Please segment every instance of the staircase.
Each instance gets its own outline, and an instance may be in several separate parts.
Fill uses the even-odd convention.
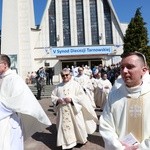
[[[52,90],[55,88],[55,85],[45,85],[43,91],[42,89],[41,98],[50,98]],[[36,85],[35,85],[29,84],[31,85],[28,85],[31,90],[36,97],[37,94],[37,89]]]

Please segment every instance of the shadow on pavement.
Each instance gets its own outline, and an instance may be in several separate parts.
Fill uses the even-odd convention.
[[[97,128],[95,132],[98,133],[96,135],[92,134],[88,135],[88,141],[90,141],[90,142],[95,144],[98,145],[99,145],[104,148],[104,143],[103,139],[100,135],[99,130],[99,125],[97,125]]]
[[[104,148],[104,142],[101,136],[95,135],[89,135],[88,137],[88,141],[90,141],[90,142],[95,144],[98,145],[99,145]]]
[[[31,137],[37,141],[39,141],[43,143],[48,147],[53,150],[61,150],[61,147],[57,147],[56,144],[57,138],[56,125],[54,124],[53,123],[50,127],[46,128],[50,133],[47,133],[37,132]]]

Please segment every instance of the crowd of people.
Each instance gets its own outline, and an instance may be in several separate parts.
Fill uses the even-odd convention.
[[[150,149],[150,127],[149,123],[150,93],[150,77],[148,68],[145,57],[144,55],[138,52],[131,52],[122,55],[122,60],[118,65],[109,67],[103,66],[102,65],[96,66],[91,70],[88,66],[65,68],[61,71],[62,82],[55,86],[55,88],[51,94],[51,98],[56,116],[57,138],[57,146],[61,146],[64,149],[71,149],[78,144],[85,144],[88,140],[88,135],[93,134],[96,130],[98,124],[99,126],[99,134],[104,140],[106,150],[146,150]],[[25,138],[23,133],[22,124],[25,128],[27,122],[21,124],[20,114],[32,116],[42,123],[47,125],[51,125],[51,122],[34,96],[28,87],[18,75],[11,72],[10,68],[10,61],[8,55],[0,55],[0,136],[0,149],[5,150],[11,150],[13,149],[18,150],[23,149],[23,138]],[[98,106],[102,112],[99,119],[95,110]],[[43,68],[38,70],[42,75]],[[37,127],[38,122],[31,124]],[[30,131],[28,128],[26,131]],[[31,120],[34,121],[33,117]],[[29,129],[30,124],[28,124]]]
[[[120,75],[120,64],[118,63],[119,64],[114,64],[110,66],[104,66],[101,64],[97,66],[95,66],[91,69],[90,67],[85,65],[79,66],[73,66],[70,68],[66,68],[70,70],[72,76],[72,80],[73,79],[79,83],[82,87],[92,104],[94,108],[98,107],[102,111],[109,93],[111,90],[112,86],[113,86],[115,81]]]
[[[37,79],[40,75],[40,74],[44,75],[41,77],[44,78],[46,86],[47,85],[51,85],[49,84],[53,85],[53,83],[54,69],[52,68],[47,68],[41,67],[36,71],[28,72],[25,80],[26,84],[36,84],[37,80]]]
[[[107,79],[108,77],[107,75],[110,70],[104,70],[104,67],[93,69],[93,72],[89,67],[85,66],[80,67],[64,68],[61,72],[62,82],[58,84],[54,90],[53,89],[51,97],[54,108],[54,109],[57,115],[57,120],[56,124],[57,128],[57,146],[62,146],[62,149],[67,149],[72,148],[78,144],[84,144],[87,142],[88,134],[91,134],[95,132],[97,124],[98,124],[98,118],[95,110],[97,107],[101,108],[101,112],[102,111],[109,93],[110,92],[112,87],[112,83]],[[117,69],[114,66],[113,69]],[[95,69],[100,69],[98,70]]]
[[[62,81],[61,83],[57,85],[53,92],[51,97],[57,116],[57,146],[62,146],[62,149],[67,149],[72,148],[79,143],[84,145],[87,141],[88,134],[92,134],[95,130],[95,124],[97,123],[97,119],[99,119],[99,132],[102,137],[104,141],[106,150],[146,150],[150,149],[150,130],[148,112],[149,112],[150,104],[149,97],[150,99],[150,76],[145,57],[143,54],[136,52],[130,52],[132,53],[123,54],[122,59],[119,65],[110,69],[106,67],[97,66],[92,70],[87,67],[80,67],[64,68],[61,73]],[[99,118],[96,117],[95,111],[94,111],[96,107],[100,107],[103,112]],[[89,129],[94,129],[90,132]]]

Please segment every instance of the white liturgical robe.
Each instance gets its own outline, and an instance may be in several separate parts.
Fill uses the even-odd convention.
[[[101,108],[103,111],[103,108],[105,104],[108,97],[108,95],[112,87],[112,86],[111,82],[107,79],[106,80],[102,79],[98,79],[100,80],[97,80],[97,86],[95,94],[97,94],[95,96],[95,100],[96,106]]]
[[[23,148],[23,139],[24,139],[30,136],[37,131],[42,130],[44,130],[45,126],[42,125],[51,125],[51,123],[49,119],[39,103],[35,97],[32,92],[20,76],[19,76],[11,70],[9,68],[2,76],[1,74],[0,83],[0,150],[22,150]]]
[[[124,85],[120,86],[117,90],[113,90],[109,95],[109,97],[102,114],[100,118],[100,133],[102,136],[105,142],[105,149],[108,150],[124,150],[124,148],[121,143],[120,141],[131,132],[132,134],[135,133],[134,135],[138,140],[139,142],[139,149],[142,150],[146,150],[150,149],[150,119],[149,115],[150,111],[150,84],[144,80],[143,84],[140,86],[132,88],[128,88]]]
[[[91,79],[89,78],[90,77],[84,74],[80,75],[79,74],[73,79],[76,81],[81,85],[85,92],[87,96],[87,101],[90,101],[93,107],[96,108],[95,102],[94,99],[94,89]]]
[[[66,149],[74,147],[77,143],[81,143],[82,144],[86,143],[88,134],[91,134],[96,130],[97,116],[92,106],[89,101],[86,100],[86,95],[83,90],[79,83],[73,80],[68,81],[70,82],[65,83],[61,83],[56,87],[52,93],[51,97],[57,114],[57,124],[56,122],[58,132],[57,135],[57,146],[62,146],[63,149]],[[67,104],[58,104],[57,106],[57,100],[61,98],[62,99],[66,97],[70,97],[72,100],[72,105],[71,103]]]

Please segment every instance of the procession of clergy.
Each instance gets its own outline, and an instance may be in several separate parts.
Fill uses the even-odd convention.
[[[150,77],[148,68],[147,63],[145,57],[142,53],[136,52],[132,52],[130,53],[126,53],[122,55],[122,60],[119,67],[119,71],[117,71],[115,75],[114,69],[108,71],[107,68],[103,68],[97,69],[97,66],[93,72],[87,67],[72,67],[72,69],[64,68],[61,72],[62,82],[56,86],[56,87],[52,92],[51,98],[54,106],[54,109],[57,115],[56,123],[57,129],[57,146],[61,146],[63,150],[64,149],[70,149],[74,147],[78,144],[86,144],[88,136],[88,134],[93,134],[96,130],[97,125],[99,125],[99,135],[103,138],[105,145],[106,150],[150,150],[150,118],[148,114],[150,106],[150,99],[149,101],[150,93]],[[102,113],[98,119],[95,109],[99,107]],[[112,77],[116,80],[107,80],[109,72],[109,77]]]
[[[17,74],[10,69],[11,63],[10,57],[2,53],[0,56],[0,150],[24,150],[24,141],[34,133],[38,131],[42,131],[46,126],[50,126],[51,122],[40,104],[37,100],[28,86],[22,78]],[[62,82],[56,86],[52,93],[51,97],[57,116],[56,115],[57,137],[57,146],[61,146],[63,150],[72,148],[78,144],[85,144],[87,141],[88,134],[91,134],[95,132],[98,123],[98,119],[95,111],[96,105],[103,106],[105,100],[98,102],[99,100],[95,103],[94,98],[94,87],[92,81],[83,71],[84,68],[80,67],[78,69],[79,73],[75,78],[69,69],[65,67],[61,72]],[[99,91],[105,91],[106,96],[101,95],[102,98],[107,96],[108,92],[111,88],[107,85],[106,91],[105,89],[106,85],[102,84]],[[99,92],[96,93],[100,95]],[[97,85],[99,84],[97,81]]]
[[[94,108],[100,108],[100,111],[102,111],[106,100],[109,93],[112,87],[112,84],[108,78],[108,74],[106,69],[104,70],[98,68],[94,70],[94,68],[93,67],[93,71],[87,66],[84,66],[80,67],[72,68],[71,72],[72,76],[72,80],[73,79],[79,83],[82,87],[85,93],[88,97],[89,100]]]
[[[131,52],[122,55],[122,60],[119,67],[120,69],[121,76],[108,68],[99,66],[99,70],[96,66],[92,71],[88,67],[64,68],[61,73],[62,82],[59,83],[51,93],[51,99],[56,116],[57,138],[57,146],[63,149],[71,149],[79,144],[83,145],[88,142],[88,135],[94,133],[99,125],[99,132],[104,141],[106,150],[150,150],[150,119],[149,115],[150,101],[150,77],[148,68],[145,57],[142,53],[136,52]],[[10,69],[11,63],[10,59],[6,54],[1,54],[0,57],[0,150],[24,150],[24,140],[32,135],[36,132],[43,131],[46,126],[50,126],[51,122],[40,104],[27,85],[19,75],[15,73]],[[99,119],[95,110],[97,106],[102,113]]]

